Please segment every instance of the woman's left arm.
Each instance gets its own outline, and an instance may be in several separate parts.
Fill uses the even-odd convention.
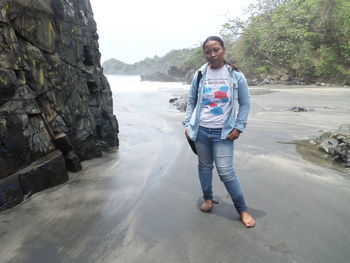
[[[250,96],[247,82],[243,73],[239,72],[238,77],[237,75],[238,95],[238,99],[239,107],[238,114],[236,120],[235,129],[239,130],[241,132],[244,130],[247,124],[248,117],[250,106]]]

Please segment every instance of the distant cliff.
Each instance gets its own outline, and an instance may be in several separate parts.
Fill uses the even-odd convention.
[[[102,66],[106,74],[127,75],[141,75],[142,80],[161,81],[188,81],[192,76],[195,70],[204,62],[201,53],[198,53],[198,49],[188,48],[190,49],[185,49],[173,50],[161,57],[156,56],[152,58],[147,58],[141,61],[131,64],[124,63],[116,59],[110,59],[104,62]],[[199,56],[200,63],[196,63],[198,54]]]
[[[100,57],[96,25],[89,0],[0,0],[0,161],[0,178],[6,178],[28,166],[32,163],[48,156],[61,159],[68,169],[75,171],[81,169],[80,161],[100,156],[103,150],[118,146],[118,124],[112,108],[112,94],[106,78],[103,74],[100,64]],[[5,195],[1,188],[6,182],[2,184],[0,180],[0,209]],[[24,181],[23,177],[21,183],[23,189]],[[45,162],[50,161],[46,158]]]
[[[136,71],[137,71],[135,67],[134,68],[132,64],[128,64],[113,58],[104,62],[102,66],[105,74],[116,75],[137,75]]]

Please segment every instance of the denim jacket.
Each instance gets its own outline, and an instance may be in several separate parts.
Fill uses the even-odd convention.
[[[225,64],[229,71],[231,77],[229,81],[232,97],[231,99],[233,107],[229,116],[225,122],[221,134],[221,139],[226,139],[231,131],[235,128],[242,132],[246,126],[250,105],[250,96],[246,79],[242,73],[233,69],[229,64]],[[191,140],[195,141],[196,139],[199,127],[203,89],[207,70],[209,64],[206,63],[196,72],[191,83],[185,117],[182,123],[185,127]],[[199,83],[197,102],[196,104],[197,79],[199,70],[202,74],[202,77]]]

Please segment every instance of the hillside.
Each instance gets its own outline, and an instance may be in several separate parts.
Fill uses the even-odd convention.
[[[162,57],[156,56],[152,58],[147,58],[141,61],[137,62],[133,64],[129,64],[125,63],[113,58],[108,60],[104,62],[102,66],[105,74],[128,75],[141,75],[145,79],[156,80],[177,81],[181,81],[186,78],[186,72],[179,69],[183,68],[184,62],[191,60],[196,49],[191,48],[185,49],[173,50],[168,53]]]

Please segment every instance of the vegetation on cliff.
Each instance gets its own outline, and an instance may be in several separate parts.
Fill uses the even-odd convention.
[[[264,76],[271,74],[288,75],[293,78],[303,79],[307,81],[323,80],[340,82],[350,84],[350,2],[345,0],[260,0],[248,7],[249,18],[245,20],[239,18],[231,19],[223,26],[223,35],[230,44],[228,51],[228,57],[243,67],[249,74]]]

